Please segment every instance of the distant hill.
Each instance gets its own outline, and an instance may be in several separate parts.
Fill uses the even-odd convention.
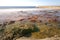
[[[60,6],[39,6],[36,8],[47,8],[56,9],[60,9]]]

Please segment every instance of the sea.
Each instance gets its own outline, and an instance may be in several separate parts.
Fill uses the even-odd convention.
[[[29,11],[36,10],[50,10],[52,9],[42,8],[38,8],[34,6],[0,6],[0,13],[3,12],[7,12],[18,11],[28,11],[31,10]]]

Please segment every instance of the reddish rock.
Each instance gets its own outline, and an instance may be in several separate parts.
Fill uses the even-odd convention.
[[[25,19],[21,19],[18,21],[23,21]]]
[[[38,21],[34,18],[30,19],[31,22],[35,22]]]
[[[36,15],[31,17],[37,19],[39,17]]]
[[[11,21],[7,24],[11,24],[15,23],[15,21]]]

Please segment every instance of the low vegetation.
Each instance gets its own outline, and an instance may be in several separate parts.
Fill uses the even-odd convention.
[[[16,22],[12,24],[9,24],[5,26],[5,29],[1,28],[0,33],[0,39],[3,40],[16,40],[17,38],[24,37],[30,37],[40,39],[48,37],[52,37],[56,35],[58,35],[60,38],[60,23],[55,22],[57,23],[54,22],[50,23],[49,22],[45,23],[35,22],[26,21],[28,22]]]

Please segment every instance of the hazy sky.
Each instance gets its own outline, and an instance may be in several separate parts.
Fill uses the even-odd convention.
[[[0,6],[37,6],[42,5],[40,6],[44,5],[43,6],[47,5],[51,5],[60,6],[60,0],[0,0]]]

